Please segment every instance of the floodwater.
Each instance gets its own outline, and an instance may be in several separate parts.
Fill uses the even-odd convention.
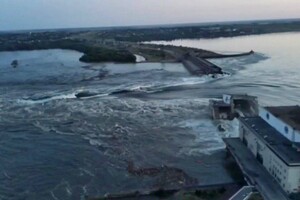
[[[212,122],[209,116],[208,99],[219,97],[224,93],[247,93],[258,96],[262,105],[276,105],[299,104],[300,61],[296,58],[300,48],[299,44],[300,34],[295,33],[243,37],[206,40],[186,40],[172,41],[171,44],[218,50],[226,53],[247,51],[252,49],[257,53],[246,57],[211,60],[230,73],[230,76],[219,77],[215,79],[209,76],[199,77],[190,76],[181,64],[142,63],[138,64],[85,64],[78,61],[81,54],[74,51],[55,50],[16,52],[0,52],[0,184],[0,199],[83,199],[88,196],[93,196],[130,191],[183,186],[193,183],[185,181],[197,179],[199,185],[233,182],[223,166],[225,153],[222,137],[237,135],[237,122]],[[132,163],[139,168],[152,168],[161,169],[168,165],[170,171],[149,175],[138,175],[127,172],[128,163]],[[223,133],[219,133],[216,126],[221,123],[227,130]],[[20,63],[15,69],[10,64],[16,58]],[[82,98],[75,98],[78,93],[87,94]]]

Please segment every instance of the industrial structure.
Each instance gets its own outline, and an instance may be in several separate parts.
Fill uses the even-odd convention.
[[[210,102],[209,102],[213,120],[214,119],[232,119],[238,116],[254,116],[258,115],[258,102],[257,97],[248,95],[246,94],[224,94],[221,100],[210,100]]]
[[[254,155],[257,159],[275,179],[286,193],[300,193],[300,106],[285,106],[283,107],[270,107],[260,108],[259,115],[256,117],[240,118],[240,134],[239,136],[241,140]]]
[[[249,185],[254,186],[262,194],[265,199],[276,200],[288,199],[289,194],[300,194],[300,106],[259,107],[257,97],[244,94],[224,94],[222,99],[215,100],[210,100],[210,106],[212,118],[216,120],[231,120],[238,117],[239,123],[239,136],[235,138],[225,138],[223,139],[226,144],[228,152],[233,156],[241,169]]]
[[[239,120],[239,138],[224,138],[227,148],[238,164],[243,172],[246,179],[249,184],[254,186],[258,189],[265,199],[275,200],[288,199],[288,195],[293,194],[300,194],[300,106],[262,107],[253,107],[255,101],[253,97],[249,104],[243,104],[244,110],[248,111],[240,115]],[[218,102],[212,111],[213,115],[216,109],[222,106],[222,114],[224,111],[223,106],[227,106],[231,114],[234,106],[234,95],[224,95],[222,102]],[[250,110],[252,114],[248,115]],[[247,105],[250,106],[247,110]],[[254,111],[257,111],[256,116]]]

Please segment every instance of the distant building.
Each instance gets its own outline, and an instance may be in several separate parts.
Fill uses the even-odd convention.
[[[280,185],[288,194],[293,193],[300,193],[300,106],[285,106],[283,107],[267,107],[259,109],[259,116],[253,117],[246,117],[240,118],[240,133],[239,137],[254,155],[257,159],[277,181]]]

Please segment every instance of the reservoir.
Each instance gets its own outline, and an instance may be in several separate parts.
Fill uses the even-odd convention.
[[[214,84],[213,89],[216,85],[220,85],[219,89],[231,92],[247,92],[254,95],[257,95],[263,104],[272,105],[299,104],[299,98],[300,64],[298,56],[300,51],[300,43],[298,42],[300,38],[300,33],[281,33],[279,34],[255,35],[230,38],[207,39],[162,41],[156,41],[150,43],[163,44],[169,44],[174,45],[201,48],[227,54],[246,52],[250,50],[255,50],[256,54],[247,57],[220,59],[212,60],[212,61],[226,70],[232,73],[232,76],[228,79],[221,80]],[[215,88],[215,93],[219,90]],[[285,98],[282,98],[283,94]]]

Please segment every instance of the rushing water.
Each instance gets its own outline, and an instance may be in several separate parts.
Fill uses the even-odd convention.
[[[212,60],[232,75],[215,79],[211,77],[194,77],[189,75],[181,64],[144,63],[140,64],[85,64],[78,61],[81,54],[73,51],[54,50],[22,52],[6,52],[0,53],[0,165],[0,199],[82,199],[86,196],[94,196],[112,192],[134,191],[138,189],[148,189],[181,186],[185,184],[181,173],[175,170],[171,170],[151,176],[138,176],[128,173],[127,168],[129,162],[133,162],[138,167],[145,168],[167,166],[171,169],[182,169],[187,176],[198,179],[198,184],[212,184],[232,182],[223,165],[225,153],[221,136],[237,135],[237,122],[212,122],[209,117],[208,98],[218,97],[223,93],[248,93],[259,96],[262,104],[274,105],[285,104],[297,104],[300,98],[299,85],[300,74],[298,57],[300,33],[270,35],[208,40],[190,40],[172,41],[171,44],[198,47],[229,52],[237,51],[256,50],[256,54],[247,57]],[[216,126],[221,123],[227,128],[225,133],[219,133]],[[16,58],[20,64],[14,69],[10,64]],[[75,98],[78,93],[87,94],[82,98]]]

